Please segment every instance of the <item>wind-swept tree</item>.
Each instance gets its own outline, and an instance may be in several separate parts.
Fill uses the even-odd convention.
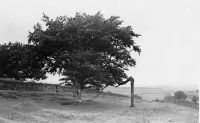
[[[47,26],[43,29],[39,23],[34,26],[34,31],[29,33],[29,43],[38,48],[38,52],[45,63],[45,67],[44,69],[46,72],[55,73],[57,72],[65,76],[63,79],[67,85],[73,86],[75,97],[81,98],[81,90],[90,87],[98,90],[108,86],[119,86],[128,83],[128,77],[125,72],[128,68],[136,65],[136,61],[131,57],[130,52],[133,51],[140,53],[141,49],[136,44],[133,38],[141,35],[134,33],[131,26],[122,27],[122,22],[118,16],[112,16],[106,20],[100,12],[99,12],[94,15],[91,15],[78,13],[73,17],[62,16],[58,17],[54,20],[49,18],[48,16],[44,15],[42,20]]]

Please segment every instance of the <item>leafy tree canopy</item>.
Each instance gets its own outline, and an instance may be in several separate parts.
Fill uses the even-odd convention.
[[[46,72],[42,70],[43,66],[44,66],[41,61],[42,60],[38,60],[39,57],[36,56],[37,53],[34,47],[30,45],[25,45],[21,43],[17,42],[13,43],[10,42],[7,44],[0,45],[0,77],[4,77],[13,78],[19,80],[24,80],[28,78],[33,78],[37,80],[43,78],[41,79],[45,79],[46,78],[45,74]]]
[[[141,49],[136,44],[133,37],[138,37],[141,35],[134,33],[131,26],[122,27],[122,22],[118,16],[112,16],[106,20],[100,12],[99,12],[94,15],[89,15],[85,13],[76,13],[75,17],[60,16],[55,19],[50,19],[45,13],[42,19],[46,26],[44,29],[38,22],[34,27],[34,31],[29,33],[29,44],[37,47],[39,56],[43,61],[45,65],[44,71],[54,73],[58,72],[66,77],[62,79],[65,80],[68,85],[74,86],[80,90],[89,87],[93,87],[97,89],[107,86],[116,86],[125,84],[128,77],[125,72],[128,68],[136,65],[136,61],[131,57],[130,52],[133,51],[140,53]]]
[[[177,100],[181,99],[185,100],[187,98],[187,94],[185,92],[181,91],[176,91],[175,94],[175,99],[179,99]]]

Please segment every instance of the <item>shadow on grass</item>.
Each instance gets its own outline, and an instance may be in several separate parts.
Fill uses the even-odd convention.
[[[75,103],[73,102],[64,102],[59,104],[63,105],[73,105]]]
[[[72,100],[68,100],[68,102],[63,102],[59,104],[64,105],[93,105],[98,103],[96,102],[84,100],[81,101],[83,102],[75,102]]]

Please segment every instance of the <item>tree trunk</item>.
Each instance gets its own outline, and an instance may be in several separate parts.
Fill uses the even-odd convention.
[[[80,83],[77,81],[72,84],[74,84],[73,87],[73,97],[74,95],[73,100],[75,102],[81,102],[81,92]]]

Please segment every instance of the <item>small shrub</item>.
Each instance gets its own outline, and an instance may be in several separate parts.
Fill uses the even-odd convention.
[[[163,102],[165,101],[157,98],[154,100],[152,101],[159,102]]]
[[[165,96],[164,101],[167,102],[174,102],[175,101],[175,97],[173,96]]]
[[[175,99],[180,100],[181,99],[185,100],[187,97],[187,95],[182,91],[179,91],[175,92],[174,96],[175,94]]]
[[[142,99],[142,97],[138,95],[134,95],[134,98],[138,99]]]
[[[199,97],[195,96],[192,97],[192,102],[194,103],[198,103],[197,102],[199,99]]]

